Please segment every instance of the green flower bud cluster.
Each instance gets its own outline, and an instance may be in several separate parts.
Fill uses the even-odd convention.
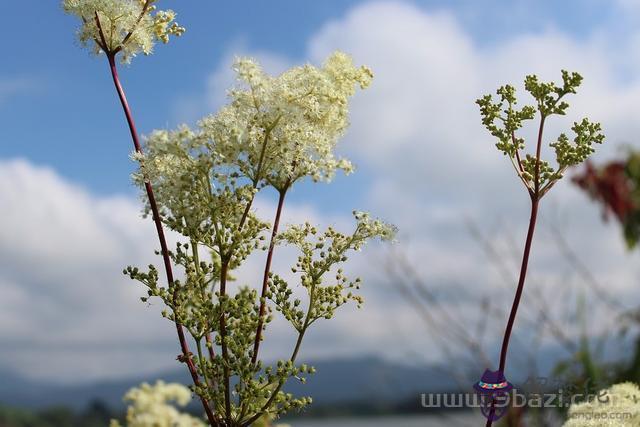
[[[604,140],[604,136],[601,132],[601,125],[598,123],[592,123],[586,117],[580,122],[575,122],[572,129],[576,136],[571,144],[568,137],[564,133],[560,135],[556,142],[549,145],[555,149],[557,161],[560,168],[565,168],[582,163],[594,152],[593,143],[601,144]]]
[[[517,150],[524,148],[524,140],[515,138],[514,133],[521,128],[523,121],[532,119],[535,115],[535,109],[530,106],[525,106],[519,110],[514,108],[517,102],[515,96],[515,87],[508,85],[498,88],[497,93],[500,97],[500,102],[494,103],[491,95],[486,95],[475,102],[480,106],[483,125],[487,128],[492,135],[496,137],[500,141],[495,146],[506,155],[513,157]],[[501,126],[496,125],[497,121],[503,125]]]
[[[573,72],[571,73],[565,70],[561,70],[563,85],[559,86],[552,82],[540,82],[537,76],[533,75],[529,75],[525,77],[525,88],[533,97],[537,103],[538,111],[545,117],[554,114],[561,115],[565,115],[566,111],[569,106],[566,102],[560,100],[567,94],[575,94],[583,79],[580,74]]]
[[[578,73],[562,70],[562,84],[558,85],[552,82],[542,82],[534,75],[525,76],[524,87],[536,101],[536,106],[525,106],[520,109],[514,108],[517,103],[515,87],[508,85],[502,86],[497,91],[500,100],[495,101],[491,95],[486,95],[476,101],[480,108],[482,123],[491,134],[498,139],[496,146],[499,150],[509,157],[519,177],[532,196],[540,198],[561,178],[567,168],[579,164],[594,152],[593,145],[604,142],[600,124],[591,122],[587,119],[574,123],[572,130],[576,135],[571,143],[566,134],[562,133],[555,142],[548,144],[555,150],[556,160],[555,167],[540,157],[545,120],[552,115],[565,115],[569,105],[563,98],[569,94],[575,94],[582,81],[582,77]],[[524,139],[517,136],[517,132],[522,128],[525,121],[534,119],[537,113],[540,119],[538,138],[534,154],[520,154],[526,148]]]
[[[522,173],[523,178],[528,182],[533,182],[536,174],[536,169],[538,169],[538,173],[540,177],[540,182],[549,182],[561,178],[556,171],[548,162],[543,160],[537,161],[536,157],[529,154],[527,154],[525,158],[521,160],[523,172]]]
[[[213,289],[219,277],[220,263],[219,259],[213,257],[211,262],[200,261],[195,249],[188,244],[177,243],[175,251],[169,254],[175,264],[184,267],[184,280],[176,280],[167,287],[159,286],[158,281],[158,271],[154,265],[148,265],[148,272],[142,272],[136,267],[127,267],[122,273],[147,286],[147,296],[141,298],[144,303],[153,297],[159,297],[169,310],[163,310],[162,315],[172,321],[178,320],[190,333],[196,340],[201,339],[214,328],[214,319],[219,318],[220,308],[213,303]]]
[[[353,292],[360,288],[361,278],[349,280],[339,267],[332,278],[332,284],[323,284],[325,276],[336,266],[347,261],[349,251],[360,250],[365,242],[376,237],[386,240],[393,240],[395,233],[395,228],[362,212],[353,212],[357,223],[354,233],[349,235],[341,233],[330,227],[323,233],[319,233],[317,228],[308,223],[301,226],[291,226],[279,236],[279,242],[296,245],[301,253],[291,271],[300,275],[300,282],[307,292],[308,302],[307,307],[303,309],[301,299],[291,299],[293,293],[286,281],[277,275],[272,275],[269,285],[271,290],[268,296],[275,306],[294,327],[299,332],[303,333],[315,320],[332,318],[338,308],[350,301],[354,301],[359,308],[363,302],[363,298]]]
[[[301,375],[310,375],[315,373],[315,368],[304,364],[300,365],[296,365],[290,360],[280,360],[273,366],[266,367],[262,373],[255,379],[250,379],[243,388],[238,390],[239,395],[243,393],[248,396],[258,396],[254,399],[245,399],[244,402],[250,402],[245,407],[245,412],[250,413],[264,412],[264,414],[274,417],[277,417],[293,410],[299,410],[312,403],[311,397],[304,397],[296,398],[290,393],[282,391],[281,386],[290,378],[295,378],[304,383],[307,378]],[[269,401],[268,410],[261,411],[265,406]]]

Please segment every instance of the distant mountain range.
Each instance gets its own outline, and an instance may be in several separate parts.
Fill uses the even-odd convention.
[[[297,395],[308,395],[313,397],[314,405],[324,406],[338,401],[343,402],[389,403],[414,397],[418,403],[420,393],[456,389],[455,382],[438,367],[414,367],[384,361],[373,356],[354,359],[343,359],[321,360],[309,364],[316,367],[317,373],[308,377],[305,385],[292,378],[285,389]],[[68,386],[27,380],[11,372],[0,372],[0,404],[38,409],[54,406],[65,406],[76,409],[82,409],[92,401],[99,400],[116,409],[123,408],[122,397],[128,389],[144,381],[152,383],[159,379],[169,382],[191,383],[186,369],[161,372],[153,376],[110,381],[102,381],[84,385]]]

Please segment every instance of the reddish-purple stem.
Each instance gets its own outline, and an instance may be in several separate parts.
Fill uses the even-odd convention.
[[[526,239],[518,284],[507,325],[505,331],[501,351],[499,369],[503,373],[505,368],[509,342],[515,319],[522,295],[524,287],[532,241],[535,229],[539,202],[539,199],[534,197],[532,201],[529,225]]]
[[[263,277],[260,302],[258,326],[257,326],[252,357],[252,364],[256,365],[260,345],[266,311],[266,297],[270,271],[275,245],[275,239],[278,231],[280,219],[287,190],[286,186],[285,189],[279,191],[279,198],[268,250]]]
[[[145,180],[145,187],[159,240],[168,283],[173,287],[174,279],[167,244],[159,212],[151,184]],[[115,59],[115,54],[107,54],[114,84],[124,111],[136,152],[141,154],[143,153],[136,129],[134,120],[122,86],[119,79]],[[182,353],[181,359],[185,362],[188,368],[195,386],[201,388],[201,383],[194,363],[191,357],[191,354],[182,324],[175,318],[175,323]],[[220,425],[212,411],[209,404],[205,398],[200,396],[201,401],[209,422],[213,426],[218,426]],[[173,294],[174,303],[177,303],[177,287]]]
[[[225,312],[223,311],[220,316],[220,326],[221,348],[222,357],[224,361],[223,363],[224,379],[225,403],[225,410],[228,423],[231,424],[231,407],[230,384],[230,370],[228,364],[225,362],[229,360],[228,349],[226,342],[227,335],[226,326]],[[226,286],[229,261],[224,259],[221,264],[220,283],[220,295],[222,301],[226,294]]]
[[[536,161],[534,189],[530,191],[531,201],[531,209],[528,230],[523,255],[518,284],[503,339],[500,356],[499,371],[503,373],[505,369],[509,343],[517,312],[521,299],[524,288],[533,236],[535,229],[540,198],[540,163],[542,139],[545,121],[545,115],[541,116],[538,134],[536,150]],[[494,399],[485,427],[492,427],[493,420],[495,401]]]

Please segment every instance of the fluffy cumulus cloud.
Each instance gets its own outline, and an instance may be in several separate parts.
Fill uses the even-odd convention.
[[[400,227],[400,245],[419,274],[439,292],[443,302],[460,300],[449,308],[469,330],[476,330],[479,317],[478,298],[497,293],[494,304],[511,300],[528,213],[527,198],[507,160],[493,147],[493,142],[481,126],[475,99],[506,82],[521,83],[526,74],[537,73],[544,79],[559,79],[562,68],[581,72],[586,79],[566,119],[550,122],[548,139],[585,114],[601,122],[609,139],[596,156],[601,160],[614,156],[621,144],[631,142],[640,129],[635,104],[640,97],[640,64],[627,58],[621,52],[635,52],[638,37],[613,41],[603,26],[580,38],[553,28],[539,32],[522,34],[489,44],[479,44],[451,12],[426,10],[404,2],[369,2],[324,25],[309,41],[306,60],[318,63],[336,48],[347,52],[376,72],[373,87],[356,97],[344,147],[365,172],[363,205]],[[143,364],[149,370],[169,367],[176,350],[172,329],[158,315],[156,306],[145,310],[138,300],[141,290],[119,274],[123,265],[148,263],[155,240],[152,227],[140,220],[136,201],[120,197],[96,197],[57,176],[54,172],[19,161],[0,163],[0,206],[7,206],[0,229],[0,341],[12,344],[0,353],[0,363],[20,369],[25,359],[32,370],[44,356],[60,377],[82,370],[84,376],[127,375]],[[634,280],[638,272],[637,255],[626,253],[614,224],[602,224],[599,211],[565,179],[544,201],[541,224],[535,241],[528,299],[542,294],[561,310],[573,310],[581,294],[591,295],[587,281],[598,282],[621,299],[636,295]],[[375,352],[398,358],[414,350],[435,361],[439,356],[423,325],[395,289],[385,272],[388,253],[378,247],[355,258],[350,270],[364,275],[370,286],[363,291],[368,301],[362,311],[347,309],[332,322],[321,323],[310,335],[305,355],[331,355]],[[209,100],[192,104],[190,112],[220,106],[225,88],[232,82],[230,52],[206,83]],[[349,227],[348,216],[325,217],[321,206],[288,206],[288,222],[311,216],[321,222]],[[565,257],[550,226],[559,225],[578,258],[593,271],[594,281]],[[468,231],[470,221],[494,242],[504,265],[498,269]],[[292,338],[283,324],[277,324],[265,354],[274,358]],[[255,53],[272,72],[299,61],[269,52]],[[261,271],[262,259],[251,260],[241,279],[250,283]],[[502,309],[486,343],[495,345],[506,314]],[[270,218],[274,200],[264,199],[257,206],[263,216]],[[274,267],[285,271],[285,260]],[[621,8],[632,3],[620,0]],[[532,319],[536,309],[528,309]]]
[[[55,171],[23,160],[0,161],[0,206],[4,207],[0,239],[0,340],[4,343],[0,356],[0,369],[40,379],[62,381],[89,381],[93,379],[143,375],[179,368],[175,359],[178,349],[174,328],[160,316],[160,302],[154,301],[144,305],[139,299],[144,293],[142,287],[124,276],[121,271],[125,265],[145,266],[150,263],[161,265],[153,250],[159,245],[150,219],[141,219],[139,203],[135,198],[121,196],[109,197],[97,196],[59,176]],[[281,221],[286,225],[306,220],[347,230],[354,226],[348,218],[319,215],[315,207],[298,203],[289,205]],[[291,326],[276,321],[264,352],[268,359],[285,357],[295,339]],[[237,283],[256,284],[261,277],[265,253],[259,252],[251,257],[244,268],[236,274]],[[256,202],[256,213],[269,219],[276,208],[268,194]],[[280,255],[274,265],[279,271],[289,271],[295,251],[279,248]],[[321,348],[323,340],[321,332],[313,349]],[[175,242],[177,236],[170,235],[169,239]]]
[[[118,197],[102,198],[93,196],[83,189],[64,180],[53,171],[21,160],[0,162],[0,203],[4,208],[0,239],[0,291],[3,296],[0,302],[0,338],[4,344],[0,357],[3,366],[21,373],[46,378],[90,378],[103,376],[110,371],[118,375],[129,375],[141,366],[152,369],[167,365],[154,354],[159,353],[170,359],[175,350],[168,342],[169,330],[143,309],[138,299],[141,291],[122,276],[122,268],[129,263],[149,263],[149,252],[155,245],[153,230],[141,221],[136,201]]]
[[[586,78],[578,94],[570,99],[572,106],[566,118],[555,118],[547,124],[546,143],[586,115],[602,123],[607,136],[607,145],[598,148],[597,161],[617,155],[622,145],[632,143],[640,128],[632,105],[640,96],[640,70],[622,52],[634,51],[637,38],[612,39],[604,26],[581,38],[553,28],[533,33],[524,33],[486,45],[473,38],[453,13],[428,11],[403,2],[373,2],[358,6],[340,18],[328,23],[309,41],[308,58],[316,63],[337,48],[349,52],[360,63],[368,64],[377,75],[370,90],[356,98],[353,108],[352,124],[344,145],[367,172],[371,183],[367,202],[372,209],[398,225],[404,238],[411,241],[409,257],[427,282],[435,285],[459,281],[467,293],[480,295],[497,292],[508,305],[513,289],[502,286],[496,268],[468,231],[465,222],[470,220],[492,239],[509,265],[514,282],[528,214],[528,199],[505,158],[493,146],[494,142],[482,127],[475,99],[505,83],[515,83],[525,100],[522,82],[525,75],[534,73],[546,80],[559,80],[561,68],[578,71]],[[602,223],[599,211],[566,178],[544,201],[542,220],[534,246],[530,293],[542,293],[553,300],[560,286],[566,288],[566,302],[558,311],[575,311],[578,295],[584,293],[600,319],[608,316],[595,297],[584,270],[565,251],[553,229],[560,226],[575,255],[592,270],[595,280],[622,299],[636,297],[637,255],[627,253],[615,225]],[[366,309],[374,317],[382,309],[388,318],[400,313],[387,311],[383,297]],[[411,336],[418,336],[420,324],[403,325]],[[535,130],[531,128],[522,134],[531,141]],[[463,321],[473,325],[472,315]]]
[[[430,12],[404,2],[373,2],[357,7],[339,19],[328,23],[309,42],[309,57],[316,62],[335,49],[345,50],[374,70],[376,77],[370,91],[357,98],[353,110],[352,124],[345,146],[370,173],[369,206],[397,224],[411,245],[409,256],[426,281],[435,285],[458,280],[469,294],[479,295],[498,292],[508,304],[513,291],[501,286],[496,269],[464,225],[470,219],[497,244],[515,282],[517,262],[528,217],[528,199],[506,159],[493,146],[494,142],[482,127],[475,99],[505,83],[515,83],[524,99],[522,82],[525,75],[534,73],[546,80],[559,80],[561,69],[580,71],[586,80],[576,96],[572,97],[568,116],[548,122],[546,143],[585,115],[602,122],[607,136],[606,146],[598,147],[597,161],[617,155],[622,144],[631,143],[640,129],[633,106],[640,95],[640,69],[621,53],[629,49],[633,52],[636,38],[612,40],[604,28],[595,28],[589,36],[579,38],[553,28],[534,33],[525,33],[487,45],[475,40],[451,12]],[[578,258],[591,268],[597,279],[620,297],[636,296],[637,256],[627,254],[616,228],[602,223],[599,211],[565,179],[544,201],[543,216],[533,251],[532,287],[547,289],[547,299],[558,293],[558,285],[572,290],[563,310],[575,310],[576,293],[592,294],[577,266],[568,259],[552,230],[559,225]],[[534,128],[523,133],[531,142]],[[597,300],[588,298],[596,314]],[[419,333],[415,326],[407,326],[414,336]],[[465,321],[473,326],[473,316]]]

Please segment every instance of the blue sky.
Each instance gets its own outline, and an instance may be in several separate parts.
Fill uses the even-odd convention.
[[[51,166],[64,176],[102,194],[130,191],[128,173],[133,167],[124,154],[130,149],[127,134],[108,75],[104,58],[92,58],[79,48],[74,38],[75,18],[63,14],[57,1],[48,1],[38,8],[27,2],[10,2],[5,6],[6,16],[15,17],[6,21],[2,29],[8,36],[0,78],[14,83],[19,87],[1,98],[0,108],[3,116],[3,138],[6,142],[0,145],[0,157],[25,157],[34,162]],[[177,119],[174,107],[177,100],[202,93],[208,75],[217,67],[230,46],[240,44],[249,51],[270,51],[297,61],[304,61],[309,38],[329,20],[339,17],[360,1],[349,0],[307,1],[250,1],[192,4],[175,1],[164,1],[163,6],[178,11],[180,22],[188,28],[186,35],[167,46],[158,46],[156,55],[136,59],[133,65],[122,69],[121,74],[141,132],[145,133],[155,128],[175,125]],[[481,8],[476,1],[414,1],[416,5],[427,11],[446,10],[452,12],[472,35],[479,48],[519,33],[552,27],[583,37],[609,20],[613,14],[605,9],[602,1],[547,1],[486,1]]]
[[[595,157],[600,161],[616,155],[623,144],[633,143],[640,129],[636,111],[640,92],[640,3],[634,0],[508,1],[274,1],[195,2],[160,0],[160,8],[174,8],[187,34],[119,69],[141,133],[195,119],[215,110],[232,79],[229,71],[233,54],[251,54],[275,70],[308,61],[318,63],[336,48],[353,54],[355,62],[370,65],[376,75],[372,87],[355,97],[352,109],[352,125],[340,148],[359,168],[354,176],[337,178],[333,185],[302,185],[293,193],[285,212],[287,221],[298,222],[309,217],[324,224],[349,225],[349,214],[354,207],[368,209],[399,226],[401,246],[424,279],[437,286],[461,283],[456,306],[462,319],[473,325],[478,296],[498,289],[506,301],[513,295],[498,285],[500,274],[470,236],[464,221],[471,219],[496,242],[508,260],[520,256],[508,249],[518,245],[526,227],[527,199],[510,167],[481,126],[474,99],[506,82],[521,82],[526,73],[538,73],[545,79],[558,79],[561,67],[581,71],[586,80],[568,120],[586,114],[602,122],[609,141]],[[0,368],[23,369],[19,359],[39,365],[44,351],[53,369],[31,369],[27,374],[59,380],[80,366],[86,379],[129,374],[142,362],[149,371],[174,367],[175,338],[152,306],[148,311],[137,301],[140,291],[119,275],[124,265],[154,262],[151,252],[156,240],[150,222],[141,222],[136,192],[128,178],[135,165],[128,159],[131,143],[104,57],[92,57],[75,42],[76,18],[65,16],[57,0],[40,3],[11,1],[3,7],[4,60],[0,69],[0,206],[7,210],[0,227],[0,342],[13,344],[0,350]],[[389,253],[376,247],[354,260],[353,271],[365,277],[367,303],[362,311],[348,310],[310,335],[309,354],[334,355],[372,354],[398,359],[411,352],[423,354],[427,362],[440,360],[419,321],[393,289],[382,266]],[[534,246],[533,283],[553,288],[561,279],[580,288],[580,281],[562,260],[543,221],[562,223],[581,260],[594,267],[595,275],[628,302],[637,301],[638,255],[626,252],[615,224],[603,224],[598,209],[565,181],[545,200],[541,230]],[[277,346],[290,338],[277,330],[269,355],[275,357]],[[266,197],[258,207],[270,219],[273,201]],[[567,122],[549,124],[550,133],[557,133]],[[503,318],[497,318],[495,330],[502,330]],[[274,266],[286,270],[285,260]]]

